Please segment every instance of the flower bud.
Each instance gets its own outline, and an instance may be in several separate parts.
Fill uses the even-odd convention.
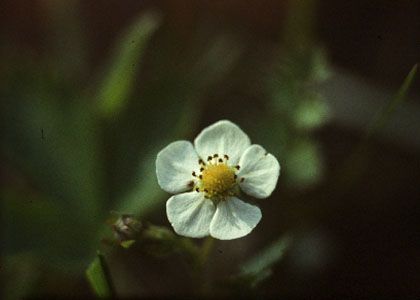
[[[108,222],[113,230],[115,238],[121,243],[129,240],[133,240],[137,234],[140,230],[142,226],[141,222],[132,215],[128,214],[122,214],[114,213],[115,216]]]

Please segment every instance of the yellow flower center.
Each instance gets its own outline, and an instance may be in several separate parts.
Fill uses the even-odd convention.
[[[192,172],[193,177],[200,179],[195,184],[194,189],[198,192],[203,192],[206,198],[218,201],[226,199],[226,197],[236,195],[238,192],[236,171],[240,169],[239,165],[231,166],[228,163],[229,155],[219,156],[217,153],[212,156],[208,156],[206,164],[201,158],[199,162],[200,167],[199,176],[196,172]],[[194,186],[194,180],[190,183]],[[241,178],[240,183],[245,179]]]
[[[218,196],[222,196],[228,194],[231,189],[236,185],[235,174],[234,170],[226,165],[225,162],[221,164],[214,165],[210,164],[204,169],[202,173],[201,187],[206,193],[210,197]]]

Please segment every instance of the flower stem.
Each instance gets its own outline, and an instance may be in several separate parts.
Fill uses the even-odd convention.
[[[203,242],[200,248],[199,252],[197,268],[197,273],[199,280],[199,294],[208,296],[211,290],[211,276],[209,268],[207,262],[215,243],[215,239],[209,236]]]
[[[204,267],[213,248],[215,239],[210,236],[208,236],[203,242],[200,252],[199,261],[200,267]]]

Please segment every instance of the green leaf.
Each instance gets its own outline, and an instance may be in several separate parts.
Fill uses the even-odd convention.
[[[138,173],[137,177],[141,178],[141,181],[130,191],[122,199],[117,208],[118,211],[128,212],[133,213],[138,216],[143,216],[150,212],[157,205],[164,202],[159,201],[165,194],[165,192],[161,190],[157,183],[155,175],[155,156],[148,155],[144,160]],[[157,148],[155,152],[159,151]],[[146,174],[150,174],[147,177]]]
[[[124,107],[128,99],[133,88],[134,80],[137,73],[139,62],[144,55],[147,44],[151,37],[158,27],[160,19],[155,13],[148,13],[141,16],[122,37],[114,54],[108,71],[102,83],[97,97],[99,102],[99,109],[101,114],[105,117],[110,117],[120,112]]]
[[[16,175],[17,180],[13,180],[2,192],[6,200],[2,204],[2,210],[10,213],[1,220],[8,226],[2,226],[6,239],[3,250],[8,253],[33,249],[51,265],[62,265],[79,267],[84,263],[81,259],[87,259],[89,253],[93,250],[92,245],[96,240],[96,232],[103,199],[101,185],[101,158],[97,140],[98,125],[84,99],[75,100],[72,88],[64,81],[36,65],[31,69],[26,69],[11,76],[12,80],[5,90],[5,99],[1,102],[3,138],[2,151],[7,165]]]
[[[183,255],[195,268],[202,262],[201,258],[206,249],[198,248],[194,242],[189,238],[183,237],[175,234],[172,229],[170,229],[164,226],[158,226],[149,224],[145,230],[142,233],[138,242],[139,247],[146,253],[155,257],[163,257],[168,255],[177,253]]]
[[[92,288],[93,292],[100,298],[111,298],[115,296],[110,275],[104,256],[98,251],[95,259],[89,266],[86,271],[86,276],[89,283]]]
[[[292,241],[291,236],[287,235],[281,238],[280,238],[264,249],[259,253],[245,262],[241,265],[239,274],[228,279],[227,282],[221,282],[222,285],[226,285],[241,294],[245,294],[249,295],[258,285],[271,276],[273,272],[272,270],[273,266],[281,260]]]
[[[322,48],[318,47],[311,47],[302,52],[290,51],[284,53],[283,56],[278,58],[278,62],[273,75],[267,80],[268,90],[271,100],[269,104],[272,112],[276,114],[281,114],[282,123],[287,123],[291,122],[294,130],[304,131],[313,129],[322,125],[328,120],[329,114],[329,107],[325,99],[317,90],[318,85],[327,79],[330,73],[325,54]]]
[[[318,46],[311,48],[310,52],[309,74],[308,79],[316,83],[322,82],[326,80],[331,76],[332,72],[329,65],[328,58],[326,52],[322,47]]]
[[[125,240],[127,241],[123,241],[120,243],[121,247],[125,248],[126,249],[130,248],[136,241],[134,240]]]
[[[318,128],[322,125],[327,121],[330,114],[330,109],[326,101],[320,94],[313,92],[308,91],[306,96],[298,103],[295,111],[294,112],[294,121],[296,129],[305,130],[310,130]]]
[[[230,71],[239,58],[243,51],[243,46],[226,36],[221,36],[214,38],[207,43],[207,47],[205,51],[201,56],[197,63],[193,65],[189,76],[188,81],[195,83],[198,89],[201,88],[206,88],[220,80]]]
[[[274,264],[280,261],[291,244],[292,240],[291,236],[284,236],[274,242],[269,246],[253,257],[241,265],[241,275],[257,274],[271,268]]]
[[[251,289],[255,289],[261,283],[270,277],[272,277],[271,276],[273,272],[271,269],[264,269],[257,273],[248,274],[247,276],[243,277],[244,278],[246,283]]]
[[[406,96],[416,74],[418,68],[418,64],[415,64],[412,68],[409,73],[406,77],[402,85],[395,96],[391,99],[384,108],[380,111],[378,113],[371,123],[367,130],[366,134],[365,139],[369,139],[373,135],[385,126],[392,116],[395,111],[403,102],[406,98]]]
[[[297,138],[289,144],[285,154],[284,163],[284,168],[289,171],[284,175],[287,175],[285,179],[289,185],[297,187],[307,187],[319,182],[323,175],[324,170],[324,166],[321,154],[319,148],[315,142],[307,138]]]

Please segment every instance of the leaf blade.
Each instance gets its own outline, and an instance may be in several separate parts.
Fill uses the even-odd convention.
[[[120,45],[116,50],[108,71],[100,86],[97,98],[99,102],[99,110],[101,115],[108,118],[118,113],[122,110],[126,103],[133,87],[138,68],[135,68],[144,55],[145,50],[150,39],[153,34],[157,29],[160,23],[160,17],[154,13],[148,13],[141,16],[122,37],[118,45]]]
[[[96,256],[94,260],[89,266],[86,270],[86,277],[94,292],[97,297],[102,298],[111,298],[115,296],[114,290],[112,284],[107,264],[103,255],[98,251]]]
[[[382,110],[381,109],[368,127],[365,135],[365,139],[368,139],[385,126],[399,105],[401,105],[406,98],[408,91],[412,84],[418,69],[418,64],[415,64],[411,69],[407,76],[405,78],[401,86],[394,97],[392,97]]]
[[[278,239],[269,246],[253,257],[244,263],[241,267],[241,273],[245,275],[252,274],[256,274],[268,269],[272,267],[272,265],[279,261],[284,255],[286,251],[289,247],[292,241],[291,237],[287,235]]]

